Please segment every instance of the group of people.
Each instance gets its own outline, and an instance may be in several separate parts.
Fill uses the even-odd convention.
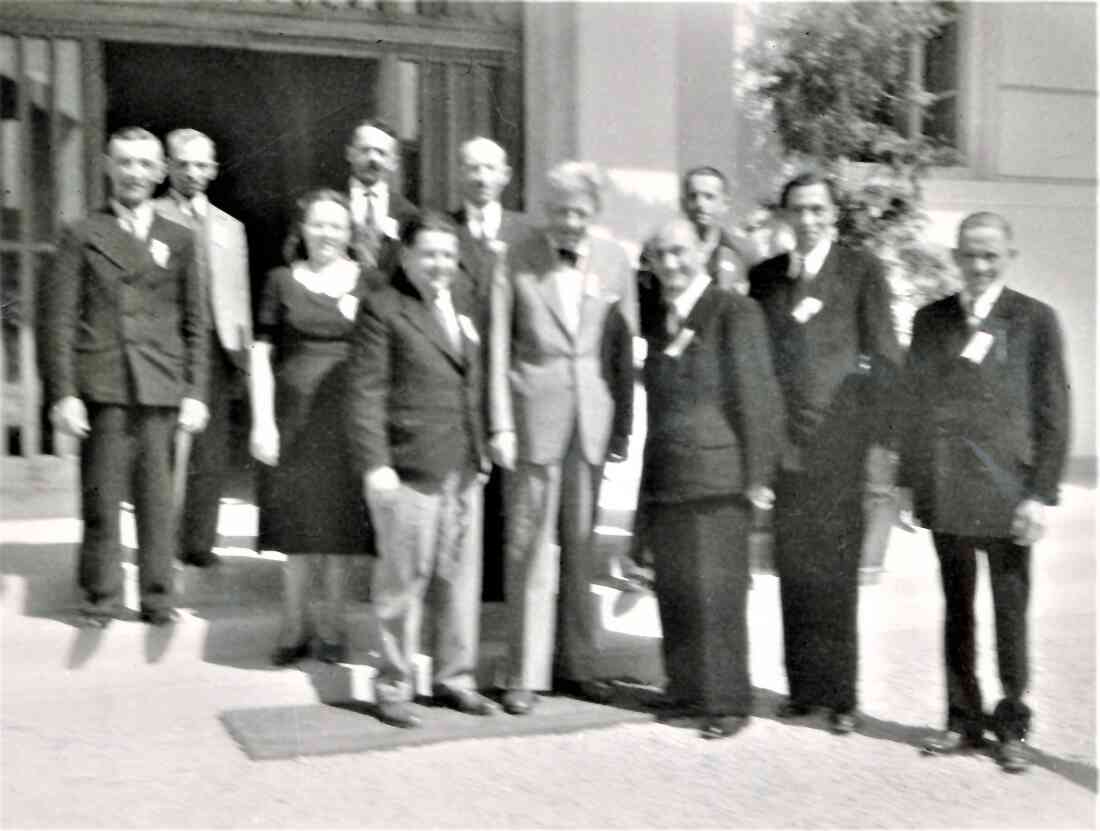
[[[453,214],[417,209],[392,188],[399,142],[387,124],[371,120],[355,126],[347,147],[348,187],[314,190],[300,200],[284,253],[287,264],[267,275],[253,325],[243,227],[204,198],[218,168],[213,141],[193,129],[176,130],[161,141],[140,127],[117,131],[107,143],[108,206],[67,228],[41,298],[45,388],[56,428],[82,438],[80,465],[85,534],[79,554],[82,626],[133,616],[122,603],[117,504],[131,485],[138,529],[141,619],[156,625],[172,622],[172,557],[201,568],[212,564],[232,384],[246,375],[251,409],[250,453],[261,463],[259,545],[287,554],[284,626],[271,660],[285,666],[310,653],[314,634],[320,659],[335,662],[348,658],[343,606],[349,555],[372,554],[371,614],[378,718],[397,727],[415,727],[413,660],[424,642],[433,659],[432,693],[440,703],[474,715],[529,714],[550,689],[605,703],[615,688],[597,672],[593,534],[604,467],[629,453],[637,359],[642,352],[647,421],[635,534],[653,562],[668,685],[660,705],[667,718],[690,719],[708,739],[735,735],[752,715],[746,600],[750,577],[747,539],[755,516],[772,514],[789,694],[777,716],[796,720],[823,710],[837,735],[858,729],[858,605],[865,463],[869,455],[895,453],[918,520],[932,530],[946,599],[947,729],[926,741],[928,753],[957,753],[981,744],[991,727],[1006,771],[1028,767],[1027,622],[1030,547],[1043,532],[1044,506],[1056,503],[1069,434],[1066,377],[1059,326],[1052,309],[1004,286],[1014,254],[1012,226],[998,213],[975,212],[960,223],[956,257],[965,288],[919,311],[908,356],[903,356],[893,327],[890,289],[877,258],[837,241],[838,203],[830,180],[810,171],[787,182],[779,201],[793,249],[753,264],[724,227],[730,184],[716,167],[695,167],[682,178],[681,213],[655,228],[636,266],[614,241],[591,233],[604,198],[600,171],[588,162],[564,161],[548,172],[542,227],[500,206],[511,173],[504,149],[485,137],[472,138],[459,148],[464,205]],[[483,537],[503,520],[509,643],[499,704],[476,686]],[[987,718],[975,674],[975,551],[988,554],[1004,697]],[[324,595],[311,632],[307,613],[310,583],[319,570]],[[187,488],[173,488],[173,471],[185,465]],[[168,195],[152,199],[167,174]]]

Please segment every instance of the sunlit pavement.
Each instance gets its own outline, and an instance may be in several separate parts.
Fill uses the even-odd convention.
[[[848,738],[829,735],[821,718],[779,723],[770,713],[784,692],[776,578],[758,574],[749,600],[753,680],[758,689],[757,719],[737,738],[704,742],[691,730],[658,724],[635,724],[577,734],[458,742],[389,752],[258,763],[249,761],[224,731],[216,716],[226,708],[315,702],[320,698],[320,664],[277,672],[265,664],[275,631],[280,561],[248,551],[256,514],[248,503],[227,504],[221,521],[229,567],[221,579],[191,575],[193,591],[208,600],[169,631],[118,623],[99,636],[79,633],[57,615],[72,596],[73,544],[81,531],[69,495],[43,495],[40,505],[3,505],[0,533],[3,548],[2,677],[3,777],[0,823],[6,827],[1027,827],[1092,827],[1096,794],[1095,490],[1069,485],[1048,537],[1034,552],[1031,629],[1035,767],[1022,777],[1003,774],[988,755],[928,760],[916,748],[922,734],[941,725],[944,695],[940,651],[942,608],[935,562],[926,533],[894,530],[881,584],[861,589],[861,690],[864,727]],[[658,628],[647,596],[608,595],[609,625],[656,653]],[[990,708],[997,697],[989,591],[984,581],[979,591],[981,675]],[[604,507],[630,505],[636,469],[612,470]],[[487,612],[487,641],[499,635],[500,609]]]

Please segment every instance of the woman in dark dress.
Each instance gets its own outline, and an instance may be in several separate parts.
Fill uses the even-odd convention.
[[[365,284],[358,265],[348,256],[351,233],[350,213],[344,196],[332,190],[317,190],[304,197],[298,204],[299,215],[287,244],[288,267],[277,268],[268,275],[257,316],[257,336],[251,363],[252,455],[267,466],[261,477],[259,542],[261,549],[279,550],[287,556],[284,585],[284,626],[271,660],[277,665],[287,665],[308,654],[310,641],[306,612],[312,574],[320,568],[325,592],[316,621],[320,660],[335,662],[346,659],[344,604],[347,556],[367,553],[367,526],[358,483],[350,465],[343,420],[348,340]]]

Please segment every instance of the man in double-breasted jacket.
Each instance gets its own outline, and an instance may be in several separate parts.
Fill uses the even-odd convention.
[[[999,740],[999,760],[1008,771],[1025,770],[1031,759],[1025,742],[1032,714],[1023,699],[1028,685],[1027,612],[1030,583],[1030,549],[1044,529],[1044,506],[1056,504],[1068,446],[1069,418],[1066,371],[1059,323],[1051,307],[1005,286],[1008,269],[1015,255],[1011,225],[999,214],[981,212],[968,216],[960,225],[955,256],[965,283],[962,292],[926,306],[916,314],[906,373],[906,392],[900,417],[901,483],[911,489],[915,518],[931,529],[940,564],[945,603],[944,649],[947,681],[947,731],[927,739],[925,749],[932,753],[956,752],[982,743],[986,724],[975,666],[974,604],[977,549],[986,552],[995,613],[998,663],[1003,696],[993,712],[992,726]]]
[[[746,723],[752,708],[746,611],[749,576],[748,538],[754,506],[766,512],[774,499],[770,489],[783,425],[781,399],[772,366],[763,317],[755,301],[719,288],[705,270],[705,252],[689,223],[681,218],[663,225],[648,244],[661,285],[663,316],[644,320],[642,334],[648,345],[644,371],[648,419],[638,508],[646,514],[643,534],[654,561],[669,706],[700,719],[704,737],[718,738],[736,733]]]
[[[105,165],[111,188],[110,205],[65,229],[54,266],[43,287],[41,316],[44,382],[55,427],[84,440],[79,453],[84,534],[79,557],[79,584],[88,601],[81,611],[80,624],[101,627],[112,619],[129,617],[123,605],[123,578],[119,548],[119,507],[129,485],[137,522],[141,618],[156,625],[172,622],[172,558],[175,550],[172,483],[172,449],[175,428],[200,431],[206,422],[206,324],[201,281],[195,266],[192,230],[156,215],[150,196],[164,176],[163,150],[157,138],[141,128],[126,128],[115,133],[108,142]]]

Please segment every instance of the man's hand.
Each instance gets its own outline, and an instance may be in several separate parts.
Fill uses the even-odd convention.
[[[373,469],[364,474],[364,498],[369,501],[373,497],[382,496],[397,490],[401,483],[396,471],[392,467],[384,466]]]
[[[489,444],[490,456],[494,464],[506,470],[512,471],[515,467],[517,452],[517,443],[515,431],[500,431],[491,436]]]
[[[194,433],[201,432],[206,426],[209,416],[209,410],[204,402],[191,398],[184,398],[181,402],[178,419],[179,427],[187,432]]]
[[[52,425],[57,429],[67,434],[80,438],[84,438],[90,433],[90,427],[85,406],[82,400],[75,396],[67,396],[60,399],[51,407],[50,418]]]
[[[250,452],[253,458],[265,465],[274,466],[279,463],[280,437],[277,429],[273,423],[253,425],[250,435]]]
[[[768,486],[756,484],[749,487],[745,492],[746,498],[751,502],[755,509],[766,512],[770,511],[774,508],[775,496],[773,491]]]
[[[1045,506],[1037,500],[1028,499],[1021,502],[1017,507],[1014,514],[1011,530],[1014,542],[1021,546],[1031,546],[1041,538],[1045,530]]]
[[[619,463],[624,462],[627,458],[628,452],[629,438],[625,436],[612,436],[609,442],[606,459],[608,463]]]

